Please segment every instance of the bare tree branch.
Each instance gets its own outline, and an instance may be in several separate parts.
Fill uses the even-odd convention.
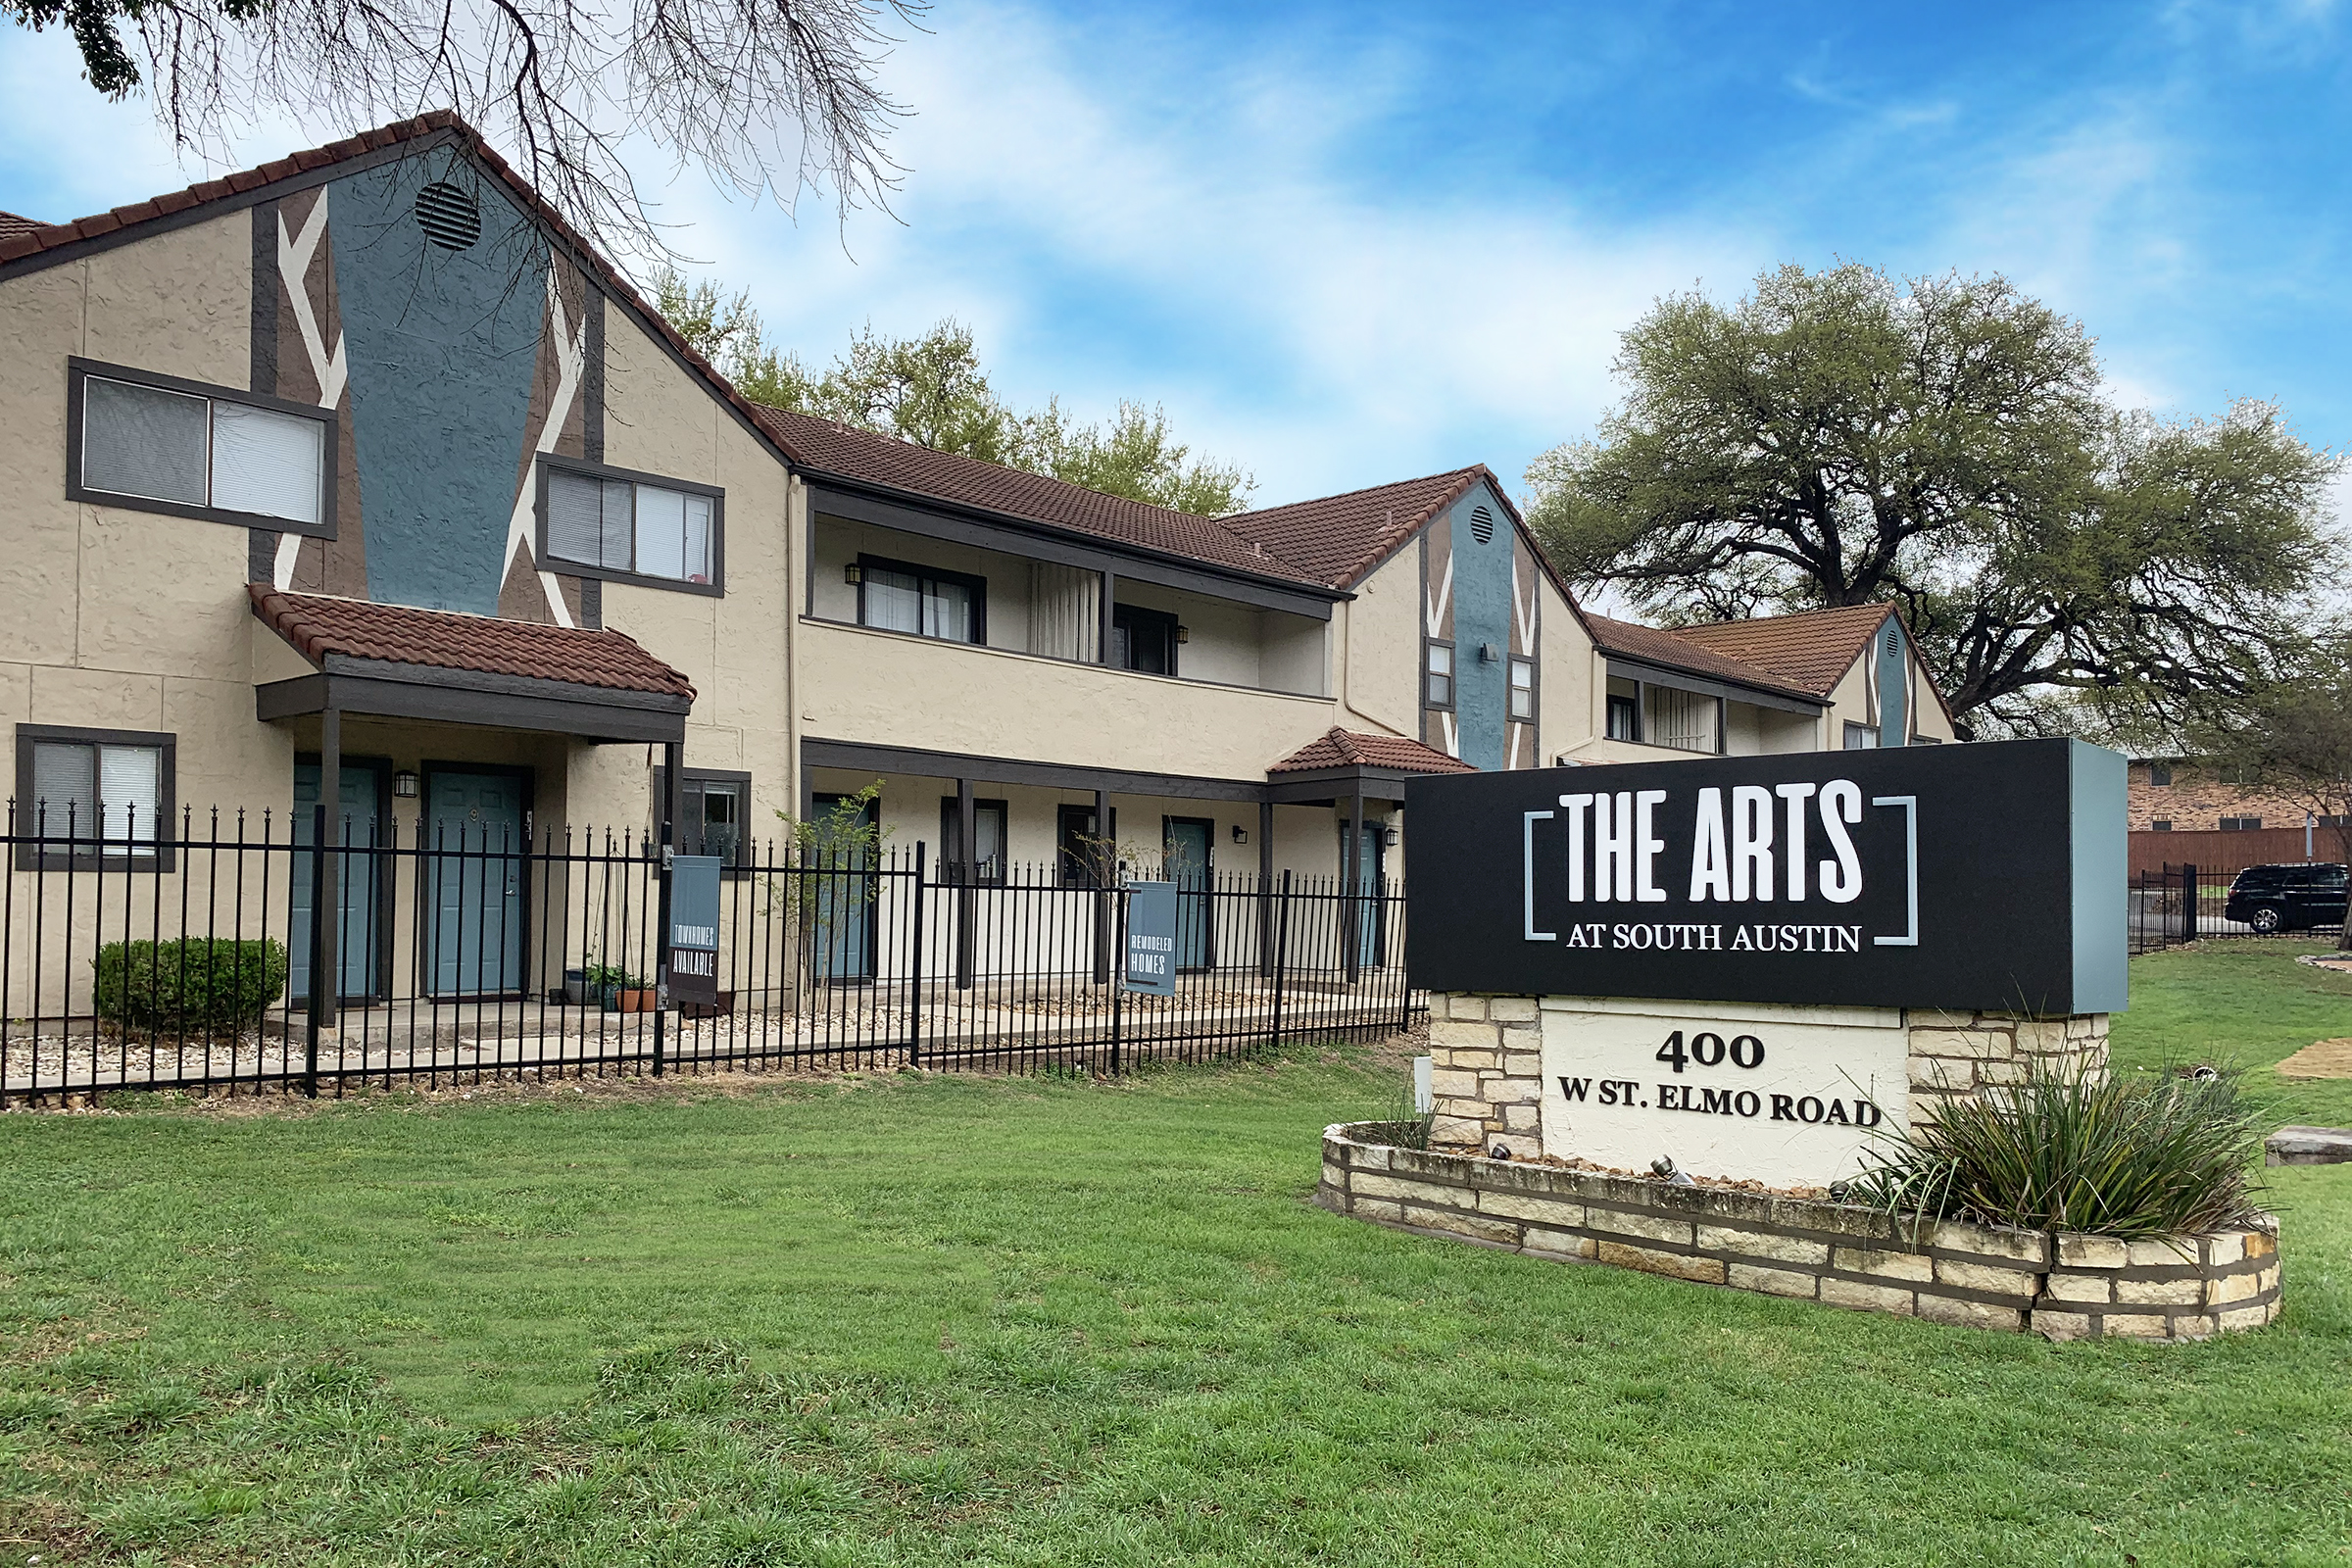
[[[894,124],[908,112],[878,84],[893,22],[918,26],[928,0],[632,0],[616,10],[579,0],[0,0],[0,14],[36,29],[62,24],[76,39],[91,85],[117,99],[145,88],[160,123],[176,146],[217,160],[261,116],[286,114],[324,139],[447,106],[484,134],[564,219],[622,262],[658,266],[676,258],[622,158],[626,143],[642,134],[747,197],[769,195],[791,212],[805,193],[830,194],[842,219],[861,204],[886,208],[904,173],[884,150]]]

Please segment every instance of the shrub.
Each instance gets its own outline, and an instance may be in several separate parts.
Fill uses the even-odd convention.
[[[2258,1121],[2231,1075],[2092,1078],[2038,1069],[2017,1087],[1986,1090],[1940,1106],[1936,1120],[1889,1139],[1872,1166],[1847,1186],[1848,1200],[1926,1220],[1952,1218],[2035,1230],[2083,1232],[2132,1239],[2202,1233],[2245,1222],[2257,1213],[2252,1160],[2258,1142]]]
[[[164,1028],[251,1025],[284,995],[290,970],[285,946],[273,939],[186,938],[159,943],[150,941],[109,943],[100,948],[95,963],[94,1004],[98,1017],[117,1024]]]

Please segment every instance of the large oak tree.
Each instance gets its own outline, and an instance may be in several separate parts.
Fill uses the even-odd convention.
[[[1748,296],[1727,307],[1694,293],[1664,298],[1625,334],[1615,368],[1627,394],[1591,439],[1548,452],[1529,468],[1531,522],[1560,568],[1586,585],[1610,584],[1642,611],[1674,623],[1886,601],[1896,602],[1968,733],[2080,729],[2175,734],[2247,697],[2295,644],[2328,557],[2327,489],[2337,460],[2298,440],[2276,406],[2243,400],[2218,419],[2171,421],[2115,408],[2105,396],[2094,344],[2080,326],[1997,276],[1902,279],[1847,264],[1815,273],[1791,265],[1761,275]]]

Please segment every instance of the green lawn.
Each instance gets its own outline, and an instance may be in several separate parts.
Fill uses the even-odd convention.
[[[1598,1268],[1562,1267],[1347,1222],[1308,1205],[1320,1125],[1390,1105],[1396,1074],[1357,1054],[1160,1073],[1117,1085],[928,1079],[425,1100],[409,1097],[254,1116],[170,1108],[0,1120],[0,1561],[714,1565],[922,1563],[2352,1563],[2352,1166],[2274,1172],[2285,1223],[2286,1317],[2268,1331],[2196,1347],[2068,1346],[1817,1308]],[[2117,1055],[2130,1063],[2228,1054],[2259,1067],[2320,1034],[2352,1033],[2352,982],[2292,965],[2279,942],[2140,959]],[[2352,1120],[2344,1084],[2281,1092],[2284,1114]]]

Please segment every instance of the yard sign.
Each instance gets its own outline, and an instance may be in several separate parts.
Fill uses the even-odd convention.
[[[713,1005],[717,1000],[716,976],[722,861],[719,857],[679,855],[672,858],[669,946],[669,990],[674,1001]]]
[[[1177,889],[1172,881],[1152,881],[1129,883],[1124,980],[1128,990],[1172,997],[1175,987]]]

